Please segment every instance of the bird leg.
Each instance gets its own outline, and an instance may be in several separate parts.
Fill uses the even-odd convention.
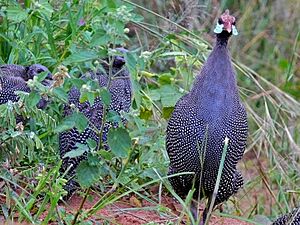
[[[198,218],[199,218],[198,203],[197,201],[192,200],[190,208],[191,212],[195,222],[197,222]],[[208,208],[206,207],[203,212],[202,218],[199,223],[199,225],[204,225],[207,218]]]
[[[203,212],[202,216],[202,220],[201,218],[199,225],[204,225],[206,221],[207,217],[208,208],[206,207]]]
[[[212,202],[212,197],[211,195],[208,199],[208,201],[202,215],[202,219],[199,224],[200,225],[205,225],[207,219],[207,215],[209,211],[210,206]],[[213,209],[216,204],[216,202],[215,202],[213,207]]]
[[[197,202],[193,200],[192,199],[190,209],[195,222],[197,221],[199,213],[198,212],[198,202]]]

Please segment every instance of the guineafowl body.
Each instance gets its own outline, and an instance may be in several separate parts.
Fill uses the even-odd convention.
[[[240,100],[237,85],[235,72],[232,65],[230,56],[227,47],[228,39],[235,28],[235,19],[226,11],[219,20],[218,24],[221,24],[222,29],[217,34],[217,40],[215,45],[201,71],[197,76],[190,92],[181,98],[177,103],[170,119],[168,123],[166,141],[166,147],[170,160],[169,175],[185,172],[192,172],[195,174],[176,176],[169,178],[171,184],[176,192],[184,197],[194,185],[196,191],[193,198],[209,197],[209,206],[216,182],[219,167],[224,146],[224,141],[227,136],[229,143],[223,169],[218,192],[215,200],[214,205],[221,203],[229,199],[243,184],[243,179],[241,174],[236,167],[238,162],[242,157],[245,149],[248,130],[247,121],[247,115],[244,107]],[[207,207],[202,218],[205,220],[207,209]]]
[[[300,225],[300,207],[296,208],[293,211],[278,218],[272,225]]]
[[[100,97],[97,97],[93,105],[92,105],[87,101],[80,104],[80,92],[76,87],[72,87],[69,93],[69,102],[68,106],[65,106],[65,116],[70,115],[74,112],[70,107],[71,103],[85,115],[89,122],[88,128],[86,128],[81,134],[75,127],[68,131],[64,132],[59,135],[59,145],[60,155],[63,161],[61,169],[62,173],[66,171],[68,167],[72,166],[67,175],[69,180],[65,187],[68,193],[67,197],[68,199],[78,187],[77,183],[73,178],[76,172],[76,168],[82,160],[86,159],[86,153],[81,156],[72,158],[64,157],[65,154],[77,148],[76,143],[87,144],[86,140],[91,139],[99,143],[99,135],[96,133],[94,128],[101,131],[104,107]],[[128,112],[131,105],[131,99],[132,95],[131,90],[131,83],[128,70],[124,66],[125,60],[121,57],[116,57],[112,69],[112,79],[110,80],[109,91],[111,95],[111,102],[106,112],[115,112],[120,115],[121,111]],[[98,81],[100,87],[107,87],[109,81],[108,72],[108,67],[104,66],[107,71],[107,74],[100,72],[95,73],[93,72],[89,72],[83,77],[90,77],[90,78]],[[115,127],[119,124],[105,121],[102,136],[102,141],[106,150],[109,148],[106,143],[108,132],[111,126]],[[125,123],[125,119],[121,120]]]
[[[24,66],[12,64],[8,64],[6,65],[1,65],[0,68],[0,104],[3,104],[9,101],[16,102],[19,98],[15,91],[20,91],[29,92],[31,91],[26,82],[30,79],[42,72],[48,72],[46,79],[42,83],[48,86],[48,83],[51,78],[51,74],[48,69],[48,68],[42,65],[38,64],[34,64],[30,66]],[[40,108],[44,108],[46,105],[46,101],[43,99],[41,99],[37,106]]]

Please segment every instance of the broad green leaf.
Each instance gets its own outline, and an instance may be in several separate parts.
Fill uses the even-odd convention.
[[[40,13],[46,15],[49,19],[54,11],[52,6],[50,5],[48,0],[40,0],[39,2],[40,6],[38,10]]]
[[[96,166],[90,165],[88,161],[86,159],[85,161],[81,161],[81,162],[77,168],[76,170],[77,180],[82,187],[85,188],[91,187],[93,185],[100,179],[101,175],[101,170],[99,166]]]
[[[81,92],[80,95],[79,101],[80,103],[84,103],[84,102],[88,101],[88,94],[87,93],[89,92]]]
[[[113,156],[112,152],[104,150],[100,150],[99,152],[100,156],[104,158],[106,160],[112,160]]]
[[[116,4],[115,0],[106,0],[106,4],[109,8],[114,9],[117,7]]]
[[[111,95],[109,91],[105,88],[103,88],[100,90],[100,94],[102,102],[107,106],[109,106],[109,105],[111,101]]]
[[[65,119],[62,123],[57,126],[54,130],[55,133],[60,133],[70,129],[74,127],[75,126],[75,122],[73,121],[67,120]]]
[[[97,146],[97,142],[94,140],[90,138],[88,139],[86,140],[88,141],[86,141],[88,145],[91,150],[95,150]]]
[[[124,33],[124,29],[125,25],[123,22],[119,21],[116,20],[116,22],[115,20],[113,25],[116,29],[116,32],[120,35],[122,35]]]
[[[33,138],[35,142],[35,145],[37,149],[42,149],[44,147],[42,142],[37,135],[34,135],[34,138]]]
[[[89,150],[88,146],[84,145],[86,144],[77,143],[76,146],[77,148],[73,150],[66,153],[63,157],[64,158],[68,157],[70,158],[74,158],[82,155],[87,151]]]
[[[81,88],[84,83],[85,85],[85,83],[82,79],[78,78],[71,78],[70,80],[73,85],[77,87],[76,88],[80,89]]]
[[[84,128],[87,128],[88,122],[87,118],[80,112],[76,112],[71,115],[71,116],[66,119],[72,121],[75,123],[75,127],[80,131],[78,132],[82,132],[86,129]]]
[[[63,64],[69,65],[73,63],[78,63],[82,62],[89,61],[96,59],[99,57],[97,53],[98,52],[92,51],[83,50],[79,52],[75,52],[66,58],[63,62]]]
[[[36,106],[39,101],[41,98],[41,96],[36,92],[31,92],[28,97],[27,99],[27,103],[28,107],[32,108],[32,107]]]
[[[171,84],[171,83],[174,78],[170,75],[172,74],[163,74],[161,75],[160,75],[158,80],[161,85]]]
[[[38,74],[37,77],[37,81],[41,82],[42,81],[47,77],[48,73],[49,72],[45,71],[43,72]]]
[[[100,161],[99,156],[91,154],[90,152],[87,157],[89,165],[94,166],[99,166],[101,165]]]
[[[53,93],[60,99],[61,99],[66,102],[68,101],[68,95],[65,90],[61,87],[58,87],[53,89]]]
[[[45,15],[43,15],[43,16],[45,20],[46,34],[47,32],[48,41],[50,48],[52,56],[56,58],[57,56],[57,46],[56,46],[53,34],[53,25],[49,19],[50,18]]]
[[[105,30],[98,30],[98,32],[97,30],[93,36],[92,35],[91,46],[96,46],[105,45],[109,42],[110,38],[110,37],[106,32]]]
[[[19,7],[8,7],[6,10],[7,16],[9,20],[12,20],[16,22],[20,22],[26,19],[28,14],[27,13],[25,10]]]
[[[112,151],[117,157],[126,158],[128,155],[129,151],[131,147],[131,139],[126,129],[122,128],[118,128],[116,129],[112,129],[109,131],[108,138],[108,143]]]
[[[90,104],[93,105],[95,100],[95,94],[91,92],[87,92],[86,95],[87,93],[87,98]]]
[[[160,92],[162,105],[165,107],[174,107],[177,102],[182,95],[176,88],[170,85],[165,85],[161,87],[159,91]]]
[[[170,118],[173,111],[174,111],[174,107],[164,107],[163,110],[163,116],[162,114],[163,118],[168,119]]]
[[[140,108],[142,100],[142,97],[140,92],[142,88],[141,87],[141,86],[138,81],[134,80],[131,81],[133,90],[134,98],[137,108]]]
[[[150,90],[148,94],[148,96],[152,99],[150,100],[156,101],[160,100],[161,96],[159,90],[157,89],[152,89],[154,90]]]
[[[136,72],[137,61],[134,54],[130,53],[131,52],[126,52],[125,55],[125,59],[126,65],[128,69],[131,74],[135,74]]]
[[[144,17],[140,15],[136,14],[134,14],[131,19],[133,22],[137,22],[138,23],[143,21],[144,19]]]
[[[107,113],[106,120],[109,121],[113,122],[117,122],[121,121],[121,116],[115,111],[108,111]]]

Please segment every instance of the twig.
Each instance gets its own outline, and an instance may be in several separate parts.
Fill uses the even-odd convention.
[[[80,206],[77,211],[71,224],[71,225],[75,225],[78,217],[81,211],[86,200],[89,193],[90,188],[89,187],[86,191],[86,192],[83,199],[82,200]]]

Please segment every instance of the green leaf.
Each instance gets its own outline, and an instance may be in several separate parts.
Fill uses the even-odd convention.
[[[111,101],[111,95],[109,91],[105,88],[103,88],[100,90],[100,94],[102,102],[107,106],[109,106],[109,105]]]
[[[37,149],[42,149],[44,147],[42,142],[37,135],[34,135],[34,138],[33,138],[35,142],[35,145]]]
[[[113,154],[109,151],[104,150],[100,150],[99,152],[100,156],[101,156],[106,160],[110,160],[108,161],[112,160],[113,156]]]
[[[148,96],[152,99],[150,100],[156,101],[160,100],[161,96],[159,90],[155,89],[151,90],[150,90],[148,94]]]
[[[53,93],[60,99],[61,99],[66,102],[68,101],[68,95],[65,90],[61,87],[56,87],[58,88],[53,89]]]
[[[77,176],[77,180],[82,187],[85,188],[91,187],[93,185],[101,178],[101,170],[99,166],[96,166],[90,165],[88,161],[86,159],[85,161],[81,161],[81,162],[77,168],[76,170]]]
[[[40,82],[42,81],[47,77],[48,73],[49,72],[45,71],[43,72],[38,74],[37,77],[37,81]]]
[[[27,99],[27,103],[28,107],[32,108],[32,107],[36,106],[39,101],[41,98],[41,96],[36,92],[31,92],[28,97]]]
[[[173,77],[172,78],[171,74],[164,74],[160,75],[158,80],[161,85],[171,84]]]
[[[38,10],[40,13],[46,15],[49,19],[54,11],[52,6],[50,5],[48,0],[42,0],[40,1],[39,2],[40,6]]]
[[[73,121],[67,120],[65,119],[62,123],[57,126],[54,130],[55,133],[60,133],[70,129],[74,127],[75,126],[75,122]]]
[[[71,78],[70,80],[73,85],[77,87],[76,88],[80,89],[81,88],[84,83],[85,85],[85,83],[82,79],[78,78]]]
[[[93,51],[81,50],[83,51],[77,52],[76,52],[72,54],[63,61],[63,64],[69,65],[73,63],[77,63],[89,61],[93,60],[98,58],[98,56],[97,52]]]
[[[125,55],[125,59],[126,65],[128,69],[131,74],[135,74],[136,73],[136,69],[137,61],[134,54],[130,53],[131,52],[126,52]]]
[[[80,131],[78,132],[82,132],[87,128],[88,122],[87,118],[80,112],[74,112],[74,113],[67,117],[63,120],[62,124],[61,124],[54,129],[54,132],[62,132],[70,129],[74,127],[75,127]]]
[[[28,14],[27,13],[25,10],[19,7],[8,7],[6,10],[7,15],[8,19],[16,22],[20,22],[26,19]]]
[[[101,29],[101,30],[96,31],[94,35],[92,36],[91,45],[93,47],[102,45],[106,45],[109,41],[110,40],[110,36],[106,33],[106,31]]]
[[[87,92],[86,95],[87,93],[87,97],[90,104],[93,105],[94,103],[95,98],[95,94],[91,92]]]
[[[116,6],[115,0],[106,0],[106,3],[109,8],[114,9],[118,6]]]
[[[133,22],[137,22],[138,23],[143,21],[144,19],[144,17],[140,15],[136,14],[135,13],[131,19]]]
[[[88,92],[81,92],[80,95],[79,101],[80,103],[84,103],[84,102],[88,101]]]
[[[122,128],[118,128],[116,129],[112,129],[109,131],[108,138],[108,143],[112,151],[117,157],[126,158],[128,155],[129,151],[131,147],[131,139],[126,129]]]
[[[79,112],[77,112],[73,113],[69,118],[68,116],[68,120],[73,121],[75,123],[75,127],[80,131],[78,132],[83,132],[85,129],[86,127],[87,129],[88,121],[86,117],[85,117],[83,113]]]
[[[94,166],[99,166],[101,165],[99,157],[96,155],[92,155],[94,154],[89,153],[87,157],[89,165]]]
[[[137,105],[137,108],[140,108],[142,100],[142,97],[140,92],[142,88],[141,87],[141,86],[138,81],[134,80],[133,79],[132,84],[133,92],[136,105]]]
[[[73,150],[66,153],[63,157],[64,158],[68,157],[70,158],[74,158],[82,155],[86,152],[89,151],[88,145],[87,147],[85,144],[77,143],[76,146],[77,148]]]
[[[164,107],[163,110],[163,116],[162,114],[163,118],[168,119],[171,117],[173,110],[174,112],[174,107]]]
[[[159,91],[160,92],[162,105],[165,107],[174,107],[177,102],[182,95],[176,88],[170,85],[165,85],[161,87]]]
[[[53,25],[50,21],[48,17],[45,15],[43,15],[43,16],[45,20],[45,26],[46,30],[45,28],[47,34],[49,46],[50,46],[51,54],[52,56],[56,58],[57,56],[57,47],[55,43],[53,32]]]
[[[95,150],[97,146],[97,142],[94,140],[90,138],[88,139],[86,140],[88,141],[86,141],[88,145],[91,150]]]
[[[113,28],[114,26],[116,30],[119,35],[122,35],[124,32],[124,28],[125,26],[123,22],[119,21],[115,20],[117,21],[114,21]]]

